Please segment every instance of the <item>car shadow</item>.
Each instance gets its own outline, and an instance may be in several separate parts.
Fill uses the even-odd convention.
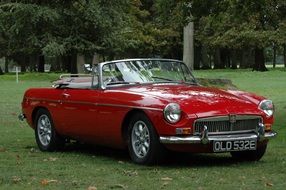
[[[172,168],[189,167],[204,167],[227,166],[232,166],[243,164],[250,164],[253,162],[244,162],[233,159],[229,153],[203,154],[182,153],[178,152],[168,152],[164,158],[164,159],[154,165],[155,166]],[[79,143],[70,143],[61,151],[68,153],[78,153],[96,157],[102,158],[113,161],[133,164],[130,158],[127,150],[122,150],[105,147]]]

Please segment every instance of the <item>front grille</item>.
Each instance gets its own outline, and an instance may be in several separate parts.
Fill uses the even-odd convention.
[[[256,131],[258,126],[262,122],[262,118],[258,116],[243,116],[239,115],[238,117],[237,115],[235,120],[231,122],[230,116],[213,117],[209,118],[205,118],[196,120],[194,126],[194,134],[200,134],[204,126],[207,126],[209,134],[227,133],[236,132],[241,132]]]

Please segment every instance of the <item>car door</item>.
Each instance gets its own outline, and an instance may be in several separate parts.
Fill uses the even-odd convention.
[[[100,135],[98,131],[97,121],[97,117],[98,109],[97,110],[98,90],[96,89],[63,89],[61,96],[61,112],[62,120],[61,125],[63,132],[64,130],[65,135],[70,136],[76,139],[80,139],[88,141],[91,139],[95,138]]]

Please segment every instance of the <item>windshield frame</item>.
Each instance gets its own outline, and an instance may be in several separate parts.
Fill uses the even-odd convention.
[[[102,89],[106,89],[107,87],[103,81],[103,69],[104,65],[115,63],[133,61],[153,61],[172,62],[177,62],[184,65],[187,70],[188,74],[192,77],[193,82],[190,84],[194,84],[197,85],[197,83],[196,79],[189,68],[187,66],[183,61],[172,59],[153,58],[140,58],[136,59],[126,59],[110,61],[99,63],[94,65],[92,70],[93,80],[91,81],[94,81],[94,79],[98,79],[98,88]],[[170,81],[170,82],[175,83],[179,83],[179,81]],[[117,86],[119,85],[110,85],[108,87]],[[129,83],[132,84],[139,84],[135,82],[133,83]],[[183,82],[188,84],[190,82]],[[123,85],[129,85],[127,84],[120,84]],[[161,82],[155,82],[158,83],[163,83]],[[168,82],[164,82],[167,83],[169,83]],[[183,72],[185,72],[184,70]],[[94,86],[93,84],[92,86]]]

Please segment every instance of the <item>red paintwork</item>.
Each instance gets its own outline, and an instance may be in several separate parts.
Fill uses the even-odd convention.
[[[198,118],[234,114],[246,114],[261,115],[264,119],[265,123],[273,124],[273,117],[267,118],[263,111],[258,109],[258,103],[265,98],[252,94],[239,91],[228,91],[198,86],[193,86],[182,84],[142,84],[117,87],[104,90],[98,89],[66,89],[46,88],[28,89],[25,94],[22,105],[24,113],[30,126],[34,128],[33,121],[33,112],[39,107],[43,107],[49,110],[51,114],[58,133],[83,141],[115,147],[124,147],[125,145],[122,135],[123,122],[126,115],[132,110],[137,109],[144,111],[150,119],[159,135],[176,135],[175,129],[181,127],[192,127],[194,120]],[[171,102],[179,103],[183,112],[182,119],[176,124],[169,124],[164,120],[163,111],[164,107]],[[64,96],[64,94],[69,94],[69,96]]]

